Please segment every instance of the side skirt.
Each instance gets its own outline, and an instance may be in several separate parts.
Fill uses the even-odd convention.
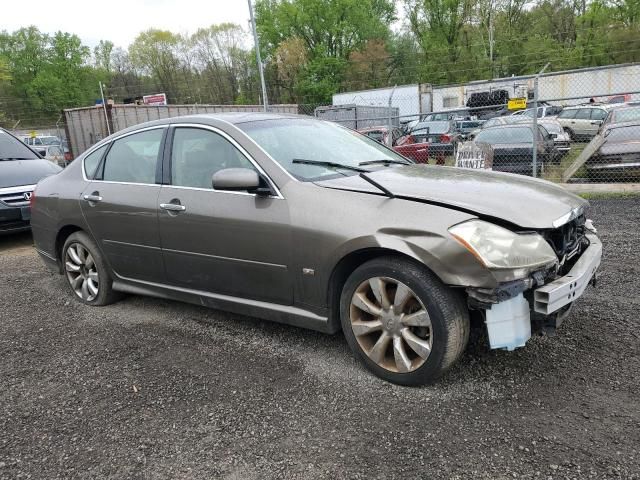
[[[112,288],[117,291],[133,294],[180,301],[234,313],[318,331],[329,334],[336,333],[339,329],[331,326],[328,317],[319,315],[299,307],[284,305],[237,297],[212,293],[143,281],[134,280],[122,277],[115,277],[113,282]]]

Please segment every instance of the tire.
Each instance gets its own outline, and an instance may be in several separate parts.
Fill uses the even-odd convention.
[[[419,386],[433,382],[458,361],[466,347],[469,336],[469,313],[462,295],[444,284],[428,269],[414,262],[393,256],[378,258],[367,262],[356,269],[345,282],[340,299],[340,313],[343,332],[351,349],[364,366],[378,377],[396,384],[408,386]],[[379,298],[379,293],[385,291],[387,304],[402,303],[385,310],[385,299]]]
[[[569,135],[570,139],[572,142],[576,142],[577,139],[574,132],[569,128],[564,128],[565,132]]]
[[[85,232],[75,232],[68,237],[64,244],[61,257],[65,279],[70,291],[75,299],[84,304],[94,306],[102,306],[110,304],[118,300],[121,296],[112,289],[113,280],[100,251],[94,241]]]

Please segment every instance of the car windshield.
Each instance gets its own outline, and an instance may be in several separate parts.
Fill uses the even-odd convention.
[[[25,160],[32,159],[38,159],[37,155],[21,142],[2,130],[0,130],[0,160],[25,159]]]
[[[393,162],[411,163],[410,161],[388,149],[374,140],[334,123],[312,119],[283,118],[242,123],[237,125],[287,171],[296,178],[305,181],[310,181],[329,178],[338,175],[353,175],[358,172],[354,170],[342,170],[334,166],[302,163],[301,160],[312,162],[328,162],[341,165],[351,169],[356,168],[363,162],[375,160],[382,161],[389,160]],[[376,164],[376,168],[384,168]]]
[[[531,129],[527,127],[509,127],[505,128],[498,128],[486,130],[479,133],[476,138],[476,142],[482,142],[490,144],[500,144],[523,143],[532,143],[533,138]]]
[[[633,141],[637,142],[640,137],[640,125],[633,125],[625,127],[613,128],[606,131],[604,135],[607,141],[613,143],[624,143]]]
[[[613,121],[616,123],[639,120],[640,118],[640,107],[636,107],[632,108],[626,108],[613,111]]]
[[[48,137],[40,137],[40,139],[42,143],[42,145],[58,145],[61,143],[58,137],[52,136]]]
[[[416,125],[412,131],[413,132],[422,132],[426,133],[427,129],[429,134],[438,134],[447,133],[450,128],[450,123],[447,121],[434,121],[430,122],[421,122]]]

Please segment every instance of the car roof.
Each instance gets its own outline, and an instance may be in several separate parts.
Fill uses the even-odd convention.
[[[223,113],[215,113],[199,114],[171,117],[140,123],[114,133],[110,138],[139,130],[143,128],[181,123],[189,123],[210,125],[215,126],[216,122],[223,122],[237,125],[250,122],[276,120],[281,119],[314,119],[316,118],[305,115],[256,112],[225,112]]]
[[[599,109],[608,110],[615,108],[616,104],[580,104],[582,105],[577,105],[567,106],[562,109],[565,110],[580,109],[589,108],[595,108]]]
[[[497,129],[520,128],[525,127],[532,127],[534,123],[530,122],[520,122],[518,123],[514,123],[506,124],[491,126],[482,130],[485,131]]]

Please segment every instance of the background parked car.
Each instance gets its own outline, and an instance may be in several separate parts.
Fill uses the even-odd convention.
[[[472,114],[468,108],[460,108],[455,110],[445,111],[441,111],[427,114],[420,117],[420,122],[444,121],[455,120],[464,120],[472,118]]]
[[[542,126],[549,134],[553,140],[556,149],[558,154],[556,160],[558,160],[567,154],[571,149],[571,140],[567,132],[565,132],[560,123],[554,118],[545,117],[538,120],[538,125]],[[532,123],[532,118],[525,118],[519,117],[522,119],[517,123]]]
[[[459,135],[461,140],[465,140],[469,139],[471,134],[476,130],[480,129],[485,122],[484,120],[459,120],[455,122],[455,130]]]
[[[612,124],[633,121],[640,120],[640,105],[627,105],[623,104],[623,105],[617,108],[612,108],[608,113],[600,129],[602,132],[608,126]]]
[[[510,115],[506,116],[496,117],[492,118],[483,122],[480,127],[473,130],[467,136],[469,140],[473,139],[482,130],[498,126],[512,124],[520,122],[521,120],[519,117]]]
[[[3,129],[0,129],[0,234],[19,232],[30,228],[30,200],[36,183],[43,178],[60,171],[60,167],[47,160],[41,158],[37,152]]]
[[[419,122],[413,129],[409,135],[404,137],[397,142],[398,147],[404,147],[398,151],[410,158],[416,158],[411,152],[416,152],[420,151],[421,155],[427,154],[431,158],[437,158],[437,164],[444,164],[444,156],[454,155],[456,144],[461,140],[459,134],[455,129],[455,124],[451,121],[433,121],[429,122]],[[429,146],[425,153],[425,144]]]
[[[52,162],[57,165],[62,166],[66,165],[65,164],[64,148],[60,145],[50,145],[46,146],[38,147],[37,150],[42,154],[44,158]]]
[[[559,114],[557,118],[564,129],[570,136],[572,140],[588,140],[595,136],[612,106],[598,105],[583,105],[579,106],[565,107]]]
[[[474,142],[478,144],[483,143],[491,145],[493,152],[493,170],[526,175],[533,175],[533,124],[515,124],[513,125],[505,125],[484,129],[475,137]],[[538,137],[537,144],[538,152],[537,175],[542,174],[543,164],[556,158],[558,153],[554,145],[553,139],[543,127],[538,126],[537,133]]]
[[[49,135],[39,135],[35,136],[26,136],[22,138],[23,142],[28,145],[36,147],[38,146],[61,145],[62,143],[61,139],[57,136]]]
[[[537,107],[537,117],[540,118],[556,117],[563,109],[563,107],[550,105],[544,105]],[[533,118],[534,114],[534,108],[529,108],[524,110],[520,110],[513,113],[514,116],[517,116]]]
[[[374,140],[375,140],[384,145],[388,145],[388,132],[389,130],[387,126],[381,126],[377,127],[371,127],[357,130],[358,132],[363,134]],[[397,141],[405,135],[402,129],[398,127],[392,127],[392,145],[396,145]]]
[[[599,133],[591,142],[585,150],[594,152],[585,162],[589,178],[593,181],[602,182],[634,181],[640,180],[640,120],[610,124]]]

